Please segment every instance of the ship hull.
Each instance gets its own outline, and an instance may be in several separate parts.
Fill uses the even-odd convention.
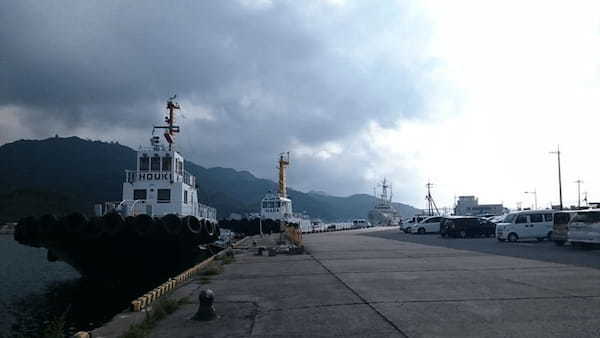
[[[49,261],[64,261],[76,269],[84,278],[112,284],[127,284],[142,281],[160,281],[174,276],[207,256],[206,250],[201,250],[200,245],[214,242],[219,237],[219,230],[215,223],[199,222],[196,227],[187,225],[178,218],[154,219],[147,217],[133,218],[120,222],[116,216],[112,216],[88,221],[81,217],[67,217],[55,221],[50,217],[46,217],[46,225],[43,219],[35,219],[29,218],[21,221],[15,230],[15,239],[23,244],[36,247],[43,247],[47,249],[47,257]],[[178,224],[166,223],[170,220]]]
[[[391,226],[398,225],[400,219],[398,214],[393,210],[384,210],[374,209],[369,212],[368,217],[370,224],[377,226]]]

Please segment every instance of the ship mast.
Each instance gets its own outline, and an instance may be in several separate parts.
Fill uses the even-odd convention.
[[[392,188],[391,184],[387,183],[387,181],[385,177],[384,180],[380,184],[382,188],[381,196],[378,198],[380,199],[382,204],[391,204],[392,196]],[[388,194],[388,187],[390,192],[389,197]]]
[[[289,152],[285,153],[281,153],[280,155],[279,164],[278,170],[279,168],[279,189],[278,193],[279,197],[286,198],[287,198],[287,194],[286,173],[286,169],[289,165]]]
[[[168,116],[165,117],[166,126],[154,126],[154,129],[165,129],[164,136],[169,145],[169,151],[172,151],[173,146],[175,142],[175,133],[180,133],[180,127],[175,125],[174,126],[175,118],[175,114],[174,110],[180,110],[180,105],[174,101],[177,95],[174,95],[167,100],[167,105],[166,107],[168,111]]]

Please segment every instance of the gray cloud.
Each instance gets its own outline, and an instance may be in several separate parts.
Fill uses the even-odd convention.
[[[69,1],[53,2],[8,1],[0,3],[0,79],[0,107],[18,107],[21,125],[42,137],[66,130],[81,128],[101,132],[116,124],[137,133],[161,121],[164,98],[176,92],[184,103],[181,121],[184,132],[178,141],[193,160],[205,166],[228,166],[250,170],[263,177],[270,177],[276,154],[289,149],[293,142],[314,146],[327,142],[343,143],[358,134],[371,120],[389,127],[401,118],[418,116],[423,110],[429,85],[427,77],[431,64],[421,58],[419,49],[427,37],[427,30],[416,10],[385,2],[349,3],[339,9],[322,2],[275,1],[271,4],[250,6],[234,1],[149,2],[145,1]],[[334,166],[316,158],[304,158],[304,165],[298,165],[298,178],[320,190],[342,193],[366,190],[361,172],[342,170],[356,162],[366,166],[374,158],[345,154]],[[343,190],[338,183],[343,180],[353,183]]]

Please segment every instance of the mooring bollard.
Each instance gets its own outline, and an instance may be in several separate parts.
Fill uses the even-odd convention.
[[[214,301],[214,294],[212,290],[208,289],[201,291],[198,298],[199,300],[199,307],[197,312],[193,318],[194,320],[205,321],[213,320],[217,317],[216,314],[215,309],[213,305]]]

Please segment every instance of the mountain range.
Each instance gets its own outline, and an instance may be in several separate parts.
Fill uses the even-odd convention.
[[[118,143],[87,140],[76,137],[55,137],[41,140],[20,140],[0,146],[0,220],[9,221],[28,215],[51,213],[57,214],[78,211],[90,214],[95,203],[120,200],[125,169],[136,169],[136,151]],[[220,219],[233,213],[244,214],[258,211],[260,201],[266,192],[277,190],[277,184],[270,180],[258,178],[249,172],[220,167],[206,168],[186,160],[185,169],[197,177],[199,202],[216,207]],[[326,221],[366,218],[368,212],[375,203],[375,197],[365,194],[358,194],[346,197],[332,196],[322,191],[313,191],[306,193],[288,188],[288,194],[293,201],[294,211],[303,212]],[[402,216],[411,216],[421,211],[406,204],[393,203]]]

